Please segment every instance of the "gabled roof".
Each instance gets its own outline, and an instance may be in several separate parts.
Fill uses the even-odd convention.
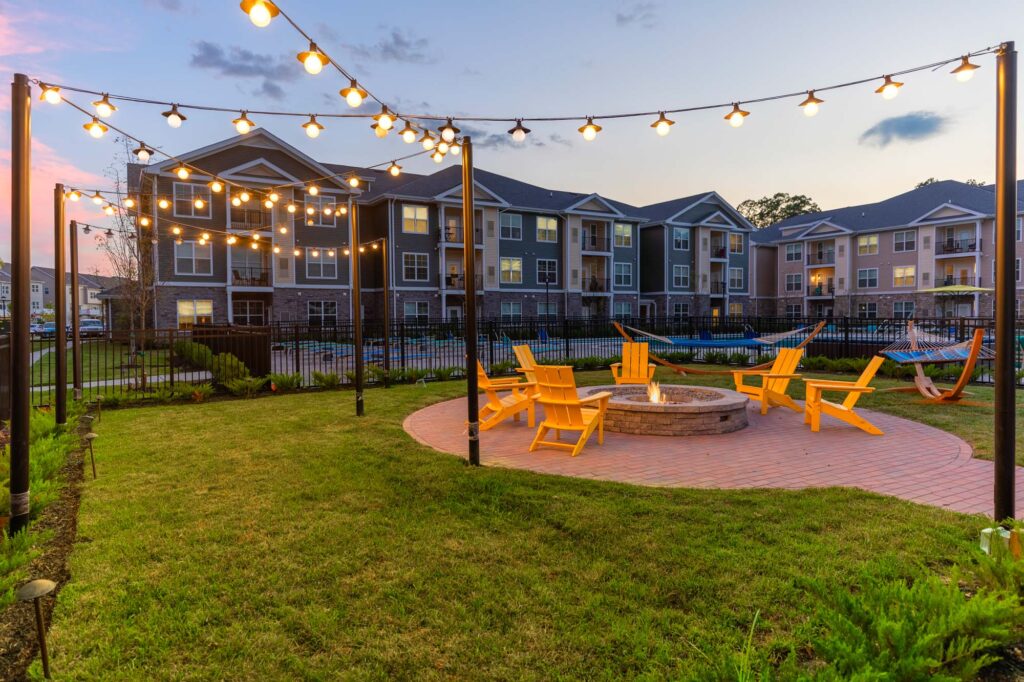
[[[709,219],[717,213],[721,213],[726,220],[746,229],[753,229],[753,225],[727,201],[715,191],[707,191],[701,193],[637,208],[638,212],[647,218],[649,223],[675,222],[693,224],[699,224]]]

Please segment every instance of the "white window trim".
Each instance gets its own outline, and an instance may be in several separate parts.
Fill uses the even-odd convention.
[[[733,232],[729,233],[728,242],[728,253],[731,255],[743,255],[745,252],[745,241],[742,233],[737,233]],[[738,236],[740,243],[740,251],[732,251],[732,240],[734,236]]]
[[[402,255],[402,277],[403,281],[412,282],[430,282],[430,263],[429,254],[424,252],[404,252]],[[415,257],[423,257],[426,264],[425,271],[425,276],[422,278],[408,278],[405,276],[406,272],[406,258],[410,256]],[[414,271],[419,269],[419,265],[414,263],[413,266]]]
[[[893,253],[911,253],[917,251],[917,234],[916,230],[901,230],[893,232]],[[908,234],[913,235],[913,240],[914,248],[910,249],[897,250],[896,247],[897,242],[896,239],[897,235],[905,235]]]
[[[310,227],[316,227],[337,228],[337,216],[338,202],[336,198],[330,196],[322,195],[313,196],[308,194],[304,194],[302,220],[302,225]],[[333,206],[333,210],[330,218],[332,222],[328,223],[321,222],[327,217],[323,213],[323,202],[329,199]],[[305,208],[314,203],[317,209],[314,214],[316,217],[312,225],[307,225],[306,220],[314,217],[305,213]]]
[[[175,242],[173,251],[174,263],[174,271],[176,276],[191,277],[209,277],[213,275],[213,245],[209,242],[204,245],[199,245],[197,241],[193,240],[184,240],[180,245]],[[186,244],[192,244],[192,254],[193,272],[189,273],[179,271],[178,266],[178,262],[179,258],[177,252],[178,246],[183,246]],[[210,264],[210,272],[204,273],[200,273],[196,272],[196,248],[197,246],[209,249],[210,256],[209,260]]]
[[[690,307],[689,303],[683,302],[673,302],[673,311],[672,313],[673,317],[678,317],[689,316],[690,311]]]
[[[558,222],[557,218],[550,216],[536,216],[536,224],[535,228],[536,232],[536,241],[539,243],[558,243]],[[549,220],[553,222],[554,226],[552,230],[545,228],[543,232],[554,232],[554,239],[542,239],[541,234],[542,230],[540,226],[540,220]]]
[[[690,251],[691,245],[691,235],[690,228],[687,227],[673,226],[671,238],[672,238],[672,250],[686,252]],[[682,248],[676,246],[676,232],[677,230],[686,235],[686,241],[685,239],[686,246]]]
[[[181,321],[181,316],[180,303],[185,302],[190,302],[192,305],[191,324],[196,324],[196,317],[198,316],[196,303],[201,301],[203,302],[210,301],[210,318],[212,323],[214,318],[213,311],[214,308],[212,299],[184,299],[175,299],[176,321],[180,329]]]
[[[409,234],[424,235],[429,234],[430,230],[429,221],[429,206],[418,204],[403,204],[401,215],[401,229],[403,234]],[[410,230],[406,228],[405,208],[419,209],[423,209],[425,216],[423,220],[424,224],[424,231],[414,230]],[[419,222],[420,218],[414,217],[411,219],[414,223]]]
[[[330,262],[324,263],[329,247],[305,247],[305,255],[304,259],[305,265],[305,278],[317,280],[334,280],[338,279],[337,252],[332,260],[335,270],[334,276],[313,276],[309,274],[309,269],[311,257],[310,252],[315,249],[320,252],[320,256],[316,260],[320,266],[322,274],[324,264],[330,264]]]
[[[857,271],[857,289],[877,289],[879,281],[879,268],[875,267],[870,268],[859,268]],[[875,285],[873,286],[868,285],[863,287],[861,284],[861,272],[867,273],[873,271],[874,271],[874,275]],[[866,277],[865,280],[870,280],[870,277]]]
[[[613,279],[612,281],[613,287],[632,287],[633,274],[632,263],[630,262],[615,262],[613,265]],[[623,274],[628,276],[628,282],[619,283],[619,273],[617,271],[621,265],[627,271]]]
[[[172,182],[171,204],[173,217],[180,218],[186,218],[202,220],[212,220],[212,194],[207,186],[196,183],[186,182]],[[177,188],[180,186],[186,186],[190,188],[189,192],[190,196],[189,204],[191,213],[187,214],[177,213]],[[205,203],[205,207],[206,215],[199,215],[195,214],[195,210],[194,202],[196,198],[195,191],[196,187],[204,188],[208,190],[203,198]]]
[[[787,292],[803,292],[803,273],[785,273],[784,290]],[[793,289],[790,286],[791,277],[794,284]]]
[[[499,268],[499,284],[523,284],[522,260],[523,261],[522,257],[517,257],[505,256],[503,257],[499,257],[498,270]],[[506,270],[502,266],[504,261],[519,261],[519,281],[506,280],[505,277]],[[510,276],[515,270],[510,268],[508,272]]]
[[[320,300],[316,301],[307,301],[307,324],[311,324],[311,320],[312,314],[310,308],[313,305],[318,304],[322,307],[319,316],[321,320],[320,324],[323,324],[323,318],[328,315],[324,312],[324,307],[328,304],[334,305],[335,309],[333,315],[335,322],[336,325],[338,320],[337,305],[337,301]]]
[[[690,287],[690,278],[689,265],[673,265],[672,278],[672,284],[674,288],[687,289]],[[684,273],[685,281],[683,284],[677,283],[677,272],[681,272]]]
[[[634,228],[633,224],[629,223],[615,222],[613,224],[613,228],[612,232],[613,238],[612,244],[613,248],[633,248],[633,236]],[[626,227],[628,230],[628,243],[621,244],[617,243],[619,238],[618,229],[620,227]]]
[[[785,245],[785,262],[799,262],[803,260],[803,243],[797,242],[799,243],[790,243]],[[791,246],[794,248],[796,257],[791,259],[789,258]]]
[[[522,305],[521,301],[502,301],[500,305],[500,317],[522,317]],[[518,312],[513,312],[513,306],[518,307]],[[505,313],[506,305],[508,308],[509,312]]]
[[[558,259],[544,258],[537,258],[535,265],[536,271],[535,275],[537,285],[543,285],[546,283],[540,280],[540,262],[554,263],[554,281],[547,284],[557,286],[558,286]]]
[[[893,278],[893,288],[908,288],[917,286],[917,276],[916,265],[900,265],[898,266],[893,266],[892,272]],[[913,282],[909,284],[896,284],[897,277],[896,273],[898,269],[904,270],[909,267],[913,272],[910,276],[912,278]],[[906,279],[908,275],[904,274],[902,278]]]
[[[633,311],[632,309],[632,305],[630,301],[615,301],[613,308],[613,314],[616,318],[621,315],[627,316],[631,316]],[[625,307],[626,311],[624,314],[619,312],[620,307]]]
[[[858,235],[856,244],[858,256],[878,255],[880,247],[880,242],[879,235],[877,234]],[[861,252],[861,239],[868,239],[874,237],[874,251]]]
[[[429,303],[426,301],[405,301],[403,304],[403,319],[407,320],[410,318],[419,318],[424,317],[429,319]],[[415,311],[412,315],[408,314],[409,306],[413,306]],[[426,308],[426,313],[422,315],[418,311],[422,307]]]
[[[729,267],[727,273],[729,288],[732,289],[741,290],[745,288],[746,280],[744,269],[741,267]],[[739,286],[733,286],[733,273],[738,271],[740,275],[739,279],[741,283]]]
[[[522,241],[523,235],[523,214],[515,213],[502,212],[499,217],[498,233],[499,241]],[[519,237],[505,237],[503,234],[503,230],[505,226],[502,221],[504,220],[506,216],[510,219],[513,217],[519,218],[518,231]],[[510,232],[515,226],[511,225],[508,225]]]

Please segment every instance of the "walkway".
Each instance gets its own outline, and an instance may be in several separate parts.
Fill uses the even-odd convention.
[[[794,489],[837,486],[854,487],[965,513],[992,513],[993,464],[971,458],[971,447],[958,437],[927,425],[883,414],[862,411],[886,433],[878,438],[823,416],[821,433],[813,435],[802,422],[802,416],[778,407],[765,416],[748,407],[750,426],[734,434],[678,438],[607,433],[604,446],[597,446],[595,434],[581,455],[573,459],[567,452],[552,450],[527,451],[534,432],[524,423],[506,422],[481,435],[481,461],[486,465],[531,470],[536,472],[654,486],[701,488],[771,488]],[[467,447],[465,434],[466,404],[464,398],[431,405],[406,417],[403,428],[418,441],[441,451],[465,457]],[[1024,468],[1017,467],[1017,509],[1024,509]]]

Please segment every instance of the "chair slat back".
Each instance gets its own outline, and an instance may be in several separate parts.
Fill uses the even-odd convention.
[[[536,378],[535,368],[537,364],[529,345],[513,345],[513,350],[519,366],[522,370],[528,381],[535,382]]]
[[[794,374],[804,351],[799,348],[784,348],[781,349],[772,366],[771,373],[776,374]],[[791,380],[788,378],[772,378],[765,381],[765,388],[780,393],[785,393],[788,386]]]
[[[626,377],[638,377],[647,375],[647,370],[649,351],[649,344],[646,342],[627,342],[623,344],[622,357],[622,375]]]
[[[567,429],[582,428],[584,424],[581,406],[573,374],[573,368],[568,366],[555,366],[539,365],[535,368],[539,393],[538,401],[544,408],[546,422],[551,422]]]
[[[858,387],[864,387],[868,386],[882,364],[885,358],[881,356],[874,356],[860,376],[857,380],[855,385]],[[850,392],[841,405],[847,409],[853,409],[862,394],[861,392]]]
[[[486,373],[479,359],[477,362],[478,388],[484,392],[488,402],[492,408],[497,410],[501,408],[501,399],[494,387],[490,378]]]

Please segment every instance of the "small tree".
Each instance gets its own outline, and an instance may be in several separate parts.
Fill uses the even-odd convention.
[[[820,211],[820,207],[809,197],[805,195],[791,195],[787,193],[780,192],[771,196],[767,196],[757,199],[749,199],[744,201],[737,206],[737,210],[754,225],[759,228],[764,228],[782,220],[798,215]]]

